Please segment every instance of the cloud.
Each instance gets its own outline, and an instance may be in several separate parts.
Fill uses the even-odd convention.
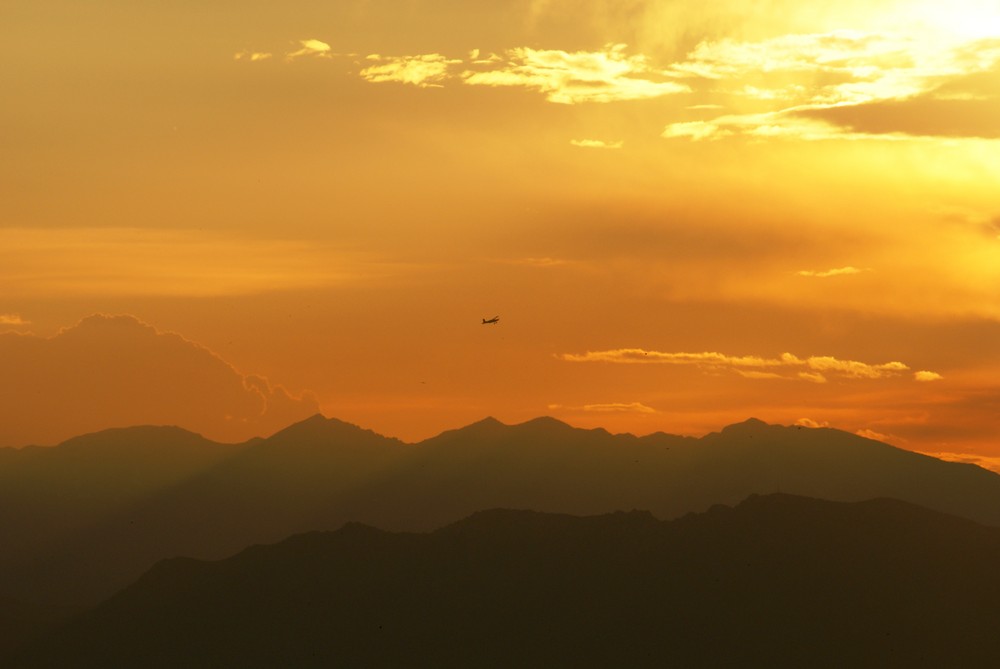
[[[737,108],[741,98],[772,107],[762,112],[723,115],[709,120],[668,123],[662,135],[667,138],[685,137],[694,141],[732,136],[766,139],[792,138],[805,140],[940,137],[1000,138],[1000,39],[966,35],[942,40],[905,32],[837,30],[820,33],[787,34],[754,41],[729,38],[703,41],[668,70],[689,77],[695,90],[708,88],[716,95],[729,95]]]
[[[898,437],[881,433],[870,429],[861,429],[854,432],[859,436],[869,439],[886,443],[889,443],[903,441]]]
[[[1000,98],[974,99],[939,99],[931,93],[902,100],[887,100],[855,105],[844,105],[806,109],[794,112],[797,116],[813,119],[818,119],[853,133],[873,135],[900,133],[912,136],[995,139],[1000,138]]]
[[[1000,474],[1000,457],[983,455],[971,453],[939,452],[924,452],[923,454],[946,461],[968,464],[972,464],[994,472]]]
[[[177,425],[220,441],[241,441],[254,436],[270,434],[292,422],[316,413],[319,405],[311,394],[296,396],[262,377],[242,374],[211,351],[176,334],[161,332],[131,316],[93,315],[49,338],[11,333],[0,334],[0,369],[4,378],[0,388],[0,444],[14,446],[32,443],[51,444],[79,434],[112,427],[146,424]]]
[[[490,65],[492,69],[467,71],[462,75],[466,84],[496,87],[523,87],[538,90],[552,103],[571,104],[648,99],[688,92],[690,87],[675,80],[676,76],[668,72],[654,68],[644,55],[625,55],[625,44],[610,44],[600,51],[578,51],[546,50],[521,47],[506,51],[507,61]]]
[[[269,52],[257,52],[241,51],[234,54],[234,60],[246,60],[254,62],[271,59],[274,55]]]
[[[807,359],[804,364],[814,371],[833,373],[853,378],[859,378],[876,379],[894,375],[909,369],[906,365],[900,362],[891,362],[873,365],[855,361],[840,360],[829,356],[815,356]]]
[[[30,321],[24,320],[19,314],[5,313],[0,313],[0,325],[18,326],[30,324]]]
[[[583,411],[604,413],[611,412],[629,412],[650,414],[654,413],[658,413],[655,409],[638,402],[632,402],[630,403],[617,403],[587,404],[582,407]]]
[[[622,149],[624,142],[622,141],[607,142],[602,140],[586,139],[573,139],[569,141],[571,145],[584,148],[611,149]]]
[[[317,39],[307,39],[298,41],[300,48],[285,54],[285,59],[289,62],[302,57],[311,57],[328,58],[332,57],[331,49],[330,45]]]
[[[847,266],[823,271],[803,270],[796,273],[800,276],[809,277],[826,278],[840,276],[859,274],[871,270],[863,269],[859,269],[852,266]]]
[[[943,379],[942,375],[935,372],[929,371],[918,371],[914,373],[914,377],[916,381],[925,382],[930,382]]]
[[[895,361],[878,364],[872,364],[849,360],[842,360],[829,356],[814,356],[802,359],[790,353],[784,353],[776,358],[766,358],[758,356],[734,356],[716,352],[663,352],[632,348],[601,351],[589,351],[584,354],[563,354],[556,357],[562,360],[572,362],[601,362],[621,364],[654,364],[691,365],[714,370],[730,370],[746,378],[765,379],[787,379],[794,378],[821,383],[826,382],[826,374],[851,379],[879,379],[899,376],[910,368],[903,363]],[[783,368],[798,370],[793,377],[780,373]]]
[[[669,124],[660,135],[665,138],[686,138],[694,141],[711,140],[717,140],[734,134],[732,130],[725,128],[718,122],[693,121],[691,122],[682,122]]]
[[[462,63],[461,60],[449,59],[442,55],[434,53],[413,56],[385,57],[377,54],[369,55],[366,59],[380,63],[366,68],[360,71],[360,76],[372,83],[388,82],[405,83],[424,88],[429,87],[440,87],[442,81],[449,77],[448,70],[450,65]]]
[[[799,418],[795,423],[796,425],[813,429],[829,427],[829,423],[825,421],[821,422],[818,422],[809,418]]]

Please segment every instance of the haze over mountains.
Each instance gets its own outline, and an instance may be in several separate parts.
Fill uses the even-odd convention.
[[[158,560],[179,555],[220,560],[251,544],[279,541],[294,533],[335,529],[347,522],[362,522],[393,531],[428,531],[490,507],[585,515],[640,508],[666,520],[716,504],[734,504],[751,494],[782,492],[848,502],[887,496],[1000,527],[1000,476],[975,466],[945,462],[836,430],[773,426],[752,419],[698,439],[661,434],[638,437],[574,428],[548,417],[509,427],[490,418],[417,444],[406,444],[318,414],[270,437],[235,445],[218,444],[177,428],[143,427],[108,431],[74,439],[52,448],[0,449],[0,535],[10,537],[0,552],[0,596],[37,606],[85,609],[130,583]]]
[[[483,511],[429,534],[390,533],[353,522],[334,532],[301,534],[271,546],[255,546],[219,563],[177,559],[163,561],[128,588],[77,621],[24,650],[13,667],[345,667],[368,666],[453,667],[719,667],[987,667],[999,663],[1000,583],[993,575],[1000,560],[1000,530],[889,499],[847,504],[777,494],[751,497],[735,508],[716,506],[704,513],[661,522],[645,511],[580,517],[505,510]]]

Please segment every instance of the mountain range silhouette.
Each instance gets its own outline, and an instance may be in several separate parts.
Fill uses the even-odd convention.
[[[10,610],[77,611],[89,608],[132,582],[157,561],[177,555],[220,560],[252,544],[273,543],[296,533],[335,529],[349,522],[361,522],[391,531],[429,531],[488,508],[506,508],[589,516],[627,509],[644,509],[664,520],[703,511],[715,504],[736,504],[751,494],[785,493],[841,501],[894,498],[989,525],[1000,526],[1000,476],[973,465],[945,462],[841,431],[770,425],[752,419],[697,439],[658,433],[642,437],[575,428],[548,417],[508,426],[490,418],[412,445],[318,414],[269,437],[235,445],[217,444],[175,427],[140,427],[112,430],[79,437],[50,448],[0,449],[0,599],[0,617],[8,600]]]
[[[455,667],[987,667],[1000,663],[1000,582],[994,575],[1000,556],[1000,530],[890,499],[843,504],[776,493],[663,522],[639,510],[587,517],[506,510],[483,511],[430,533],[391,533],[353,522],[336,531],[300,534],[273,545],[252,547],[218,563],[179,557],[159,563],[138,581],[87,614],[23,650],[11,667]]]

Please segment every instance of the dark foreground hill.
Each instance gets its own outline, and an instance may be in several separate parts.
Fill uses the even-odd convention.
[[[665,523],[642,511],[582,517],[499,510],[482,512],[429,534],[393,534],[355,523],[334,532],[301,534],[275,545],[254,547],[222,562],[166,560],[96,610],[29,649],[13,667],[615,667],[1000,667],[1000,580],[994,577],[1000,558],[1000,531],[889,499],[847,504],[782,495],[753,496],[735,508],[720,507]]]
[[[836,430],[773,426],[752,419],[698,439],[659,433],[643,437],[577,429],[548,417],[510,426],[488,419],[416,444],[405,444],[336,420],[316,416],[267,438],[233,446],[218,445],[176,428],[136,428],[94,434],[48,449],[0,450],[0,574],[0,596],[43,608],[90,607],[129,583],[160,559],[180,555],[209,559],[223,558],[253,543],[272,543],[295,533],[336,528],[353,520],[392,530],[427,531],[486,508],[518,508],[583,516],[633,508],[648,509],[659,518],[672,518],[719,503],[734,504],[754,493],[784,492],[845,502],[888,496],[1000,527],[1000,476],[971,465],[944,462]]]

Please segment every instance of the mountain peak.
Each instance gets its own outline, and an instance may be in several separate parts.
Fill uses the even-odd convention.
[[[514,426],[520,428],[544,429],[546,430],[561,429],[575,429],[570,425],[551,416],[540,416]]]
[[[722,429],[722,433],[726,434],[733,433],[755,433],[768,428],[776,427],[754,417],[752,417],[742,422],[729,425]]]
[[[358,436],[362,435],[389,439],[370,430],[364,429],[356,425],[333,418],[328,418],[319,412],[295,424],[293,424],[274,434],[265,440],[269,442],[281,442],[302,443],[323,441],[351,436]]]

